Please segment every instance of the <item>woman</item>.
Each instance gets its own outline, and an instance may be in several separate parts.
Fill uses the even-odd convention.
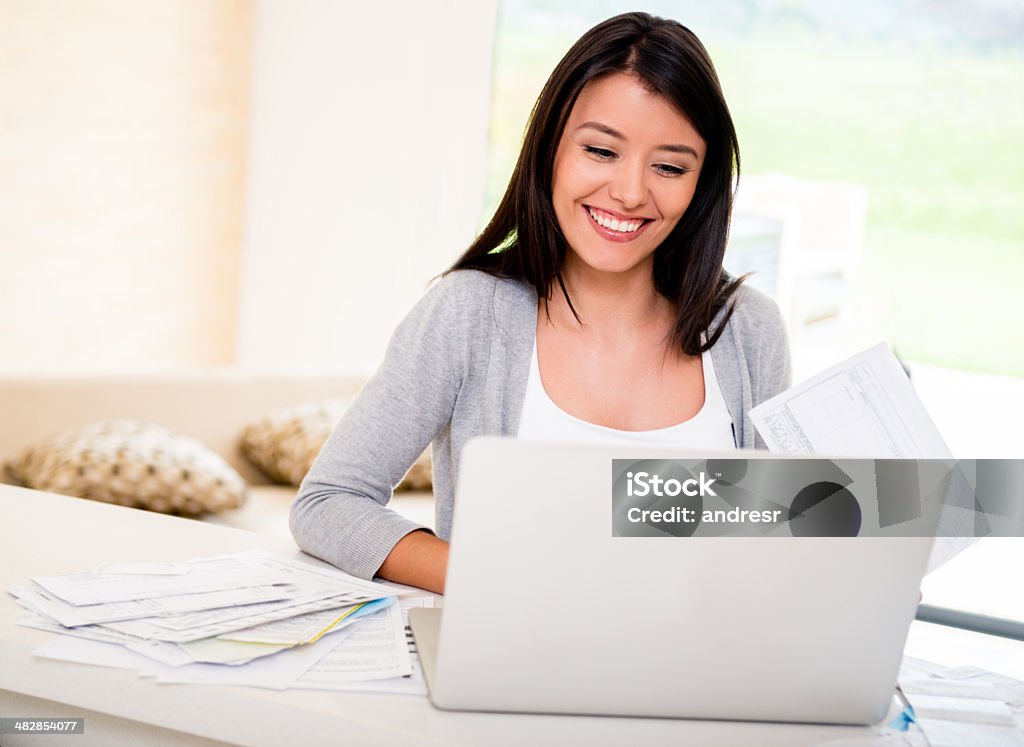
[[[676,445],[712,449],[756,446],[748,410],[788,386],[788,351],[782,322],[774,303],[723,274],[722,265],[739,154],[734,128],[710,59],[698,39],[678,23],[633,12],[612,18],[587,32],[556,67],[535,106],[515,172],[494,217],[478,239],[398,326],[382,365],[331,436],[302,485],[291,513],[291,529],[301,549],[358,576],[382,578],[443,592],[455,483],[461,449],[472,436],[495,435]],[[437,535],[385,508],[394,487],[424,448],[433,442]]]

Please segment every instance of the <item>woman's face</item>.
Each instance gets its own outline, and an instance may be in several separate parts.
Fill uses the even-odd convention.
[[[559,224],[571,250],[566,258],[567,267],[578,262],[601,273],[651,273],[654,251],[674,228],[692,200],[705,154],[705,143],[690,122],[661,96],[650,92],[635,76],[619,73],[589,82],[582,90],[572,110],[556,152],[553,175],[552,201]]]

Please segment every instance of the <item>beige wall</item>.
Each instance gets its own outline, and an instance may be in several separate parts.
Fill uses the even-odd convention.
[[[469,243],[479,219],[485,177],[491,55],[498,0],[386,0],[374,4],[355,0],[122,0],[23,2],[0,0],[0,343],[0,373],[139,371],[230,364],[265,370],[367,372],[377,364],[393,327],[437,274]]]
[[[485,182],[491,58],[498,0],[386,0],[374,3],[327,0],[257,0],[253,50],[253,87],[238,363],[256,368],[277,370],[367,372],[377,366],[393,327],[423,292],[430,277],[442,271],[471,241],[479,219]]]
[[[236,329],[252,9],[247,0],[121,0],[24,2],[0,0],[0,247],[0,371],[50,371],[150,369],[225,363],[233,358]]]

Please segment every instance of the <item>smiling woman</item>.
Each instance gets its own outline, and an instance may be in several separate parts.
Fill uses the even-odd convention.
[[[546,315],[537,331],[538,368],[545,392],[561,409],[583,421],[635,432],[671,426],[689,420],[702,409],[705,399],[704,371],[699,358],[665,344],[680,308],[655,290],[655,253],[676,228],[693,200],[707,148],[704,140],[684,115],[633,73],[619,72],[592,80],[580,91],[558,145],[553,165],[552,204],[567,249],[560,270],[569,297],[586,306],[586,317],[594,326],[570,323],[564,312],[576,310],[566,298],[545,298]],[[617,373],[601,363],[627,352],[633,364]],[[589,291],[611,282],[620,288],[615,297],[598,298]],[[547,426],[532,427],[530,418],[525,422],[531,436],[550,437]],[[616,340],[603,334],[624,321],[628,326]],[[591,377],[582,378],[572,361],[587,361]],[[718,446],[733,446],[724,421]],[[638,375],[644,380],[643,395],[629,389]],[[653,337],[637,335],[647,327]],[[611,317],[601,322],[602,307]]]
[[[693,198],[703,161],[704,141],[687,119],[634,75],[618,73],[588,83],[577,99],[557,149],[553,172],[552,200],[556,216],[570,250],[566,258],[567,272],[577,273],[589,270],[640,273],[648,282],[653,276],[653,258],[655,250],[677,225]]]
[[[715,449],[758,446],[748,410],[785,388],[789,375],[789,355],[782,321],[775,305],[721,269],[739,158],[735,132],[714,68],[698,38],[677,22],[630,12],[588,30],[555,68],[534,109],[511,182],[489,225],[396,330],[381,368],[332,434],[303,484],[292,510],[292,531],[302,549],[362,577],[374,576],[443,591],[456,478],[462,446],[478,435]],[[393,488],[423,449],[433,443],[437,535],[385,509]]]

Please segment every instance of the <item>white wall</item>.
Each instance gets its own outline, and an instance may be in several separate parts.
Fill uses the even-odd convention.
[[[425,289],[428,279],[442,271],[471,241],[479,218],[485,178],[491,59],[497,0],[475,2],[395,0],[364,2],[257,0],[254,20],[253,69],[237,362],[244,366],[277,370],[369,372],[378,364],[392,329]]]

